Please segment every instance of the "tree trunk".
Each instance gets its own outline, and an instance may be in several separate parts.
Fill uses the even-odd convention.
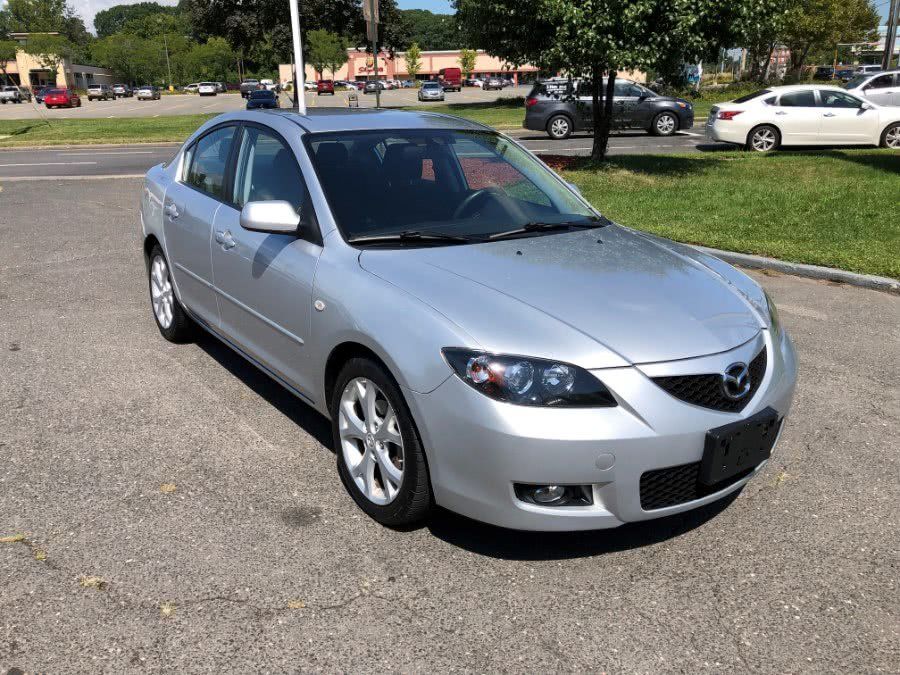
[[[605,160],[608,148],[609,136],[613,112],[613,100],[616,71],[611,69],[608,73],[606,88],[604,92],[602,84],[602,69],[595,65],[592,69],[592,109],[593,131],[593,143],[591,156],[592,160],[599,161]]]

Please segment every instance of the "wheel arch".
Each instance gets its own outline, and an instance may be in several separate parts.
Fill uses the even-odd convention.
[[[361,342],[353,340],[347,340],[335,346],[327,357],[323,374],[323,389],[325,400],[325,407],[330,410],[330,406],[337,378],[341,370],[347,362],[354,358],[365,358],[373,361],[384,368],[394,381],[401,387],[390,367],[382,357],[371,348]]]

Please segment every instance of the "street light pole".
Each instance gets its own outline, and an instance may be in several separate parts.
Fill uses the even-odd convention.
[[[885,47],[882,60],[882,70],[890,70],[892,62],[898,24],[898,20],[900,20],[900,2],[897,0],[891,0],[889,14],[888,13],[887,32],[885,38]]]
[[[168,49],[167,44],[167,37],[165,33],[163,35],[164,39],[165,53],[166,57],[168,77],[168,81],[169,87],[172,87],[172,80],[170,62]]]
[[[294,60],[295,67],[294,72],[294,94],[295,106],[301,115],[306,115],[305,92],[304,82],[305,74],[300,31],[298,0],[288,0],[290,7]]]

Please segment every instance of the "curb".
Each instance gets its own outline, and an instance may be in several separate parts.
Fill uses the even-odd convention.
[[[900,281],[890,278],[872,275],[861,274],[843,270],[813,265],[788,262],[760,256],[727,251],[700,246],[691,246],[696,249],[719,258],[731,264],[753,269],[770,270],[786,274],[822,280],[834,281],[858,287],[887,292],[900,295]]]

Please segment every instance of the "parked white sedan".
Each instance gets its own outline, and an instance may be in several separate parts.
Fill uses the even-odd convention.
[[[838,87],[809,85],[793,85],[764,89],[712,108],[706,126],[706,134],[712,140],[740,145],[749,150],[764,152],[772,151],[782,146],[801,145],[878,145],[900,150],[900,108],[882,106],[865,100]]]
[[[900,69],[884,72],[864,72],[857,75],[845,85],[846,90],[871,102],[885,106],[900,106]]]

